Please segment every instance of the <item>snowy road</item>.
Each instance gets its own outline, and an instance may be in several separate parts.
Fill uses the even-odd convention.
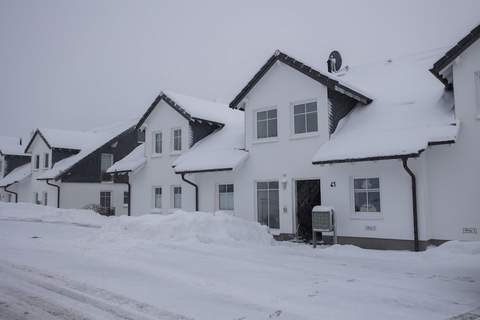
[[[319,315],[329,319],[444,319],[474,310],[480,306],[480,256],[478,246],[470,248],[459,247],[422,253],[373,251],[344,246],[313,250],[309,247],[296,245],[257,245],[247,242],[225,244],[213,241],[160,240],[140,221],[134,221],[127,231],[124,224],[106,229],[81,226],[74,222],[53,223],[3,220],[0,213],[0,319],[243,319],[318,319]],[[178,225],[170,226],[178,234],[184,232]]]

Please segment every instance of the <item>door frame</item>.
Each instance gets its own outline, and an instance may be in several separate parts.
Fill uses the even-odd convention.
[[[293,189],[292,196],[292,213],[293,211],[292,220],[292,234],[296,234],[297,230],[298,217],[297,214],[297,181],[299,181],[318,180],[320,185],[320,205],[322,202],[322,187],[321,178],[318,176],[314,177],[310,177],[292,178],[292,191]]]

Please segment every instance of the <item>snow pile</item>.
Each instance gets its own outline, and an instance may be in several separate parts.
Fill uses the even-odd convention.
[[[145,151],[145,147],[143,143],[137,147],[129,154],[122,159],[114,163],[107,171],[108,173],[121,172],[133,171],[143,166],[146,162]]]
[[[71,224],[90,227],[99,227],[106,223],[108,218],[90,210],[76,209],[59,209],[51,207],[31,204],[29,203],[8,203],[0,202],[0,220],[13,220],[26,221]]]
[[[224,213],[218,212],[214,214],[203,212],[186,212],[179,210],[174,213],[166,215],[158,215],[154,214],[135,217],[131,217],[123,216],[110,220],[109,223],[104,225],[99,235],[102,239],[109,241],[127,238],[133,240],[162,241],[185,242],[194,242],[237,245],[247,244],[254,245],[268,245],[272,243],[273,238],[266,227],[254,222],[244,220]]]
[[[0,153],[6,155],[26,155],[24,151],[24,146],[20,144],[20,138],[4,136],[0,136]]]
[[[16,168],[13,170],[7,175],[2,179],[0,179],[0,187],[6,187],[10,185],[15,183],[20,182],[27,178],[31,175],[31,167],[30,163],[26,164]]]
[[[344,78],[355,83],[360,83],[372,94],[373,102],[366,106],[356,106],[340,123],[329,141],[321,146],[313,158],[313,162],[360,159],[364,158],[418,154],[427,148],[430,142],[436,142],[455,141],[459,130],[459,122],[455,119],[453,107],[454,103],[452,94],[445,91],[441,83],[430,74],[428,70],[439,55],[439,51],[412,55],[372,64],[350,68],[346,73],[339,73],[338,77]]]
[[[480,255],[480,241],[465,241],[453,240],[445,243],[438,247],[431,248],[426,252],[429,253],[440,255],[462,254],[465,255]]]

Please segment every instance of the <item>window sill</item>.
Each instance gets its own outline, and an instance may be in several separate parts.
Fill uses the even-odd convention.
[[[175,152],[170,152],[169,156],[170,155],[171,156],[176,156],[181,155],[182,151],[173,151]]]
[[[128,208],[128,204],[123,204],[123,208]]]
[[[353,220],[383,220],[384,218],[382,213],[373,213],[361,212],[359,213],[351,213],[350,215],[350,219]]]
[[[290,140],[296,140],[303,139],[314,138],[320,136],[320,134],[317,130],[317,132],[308,133],[300,134],[294,134],[289,137]]]
[[[151,157],[152,158],[159,158],[163,156],[163,153],[154,153],[156,154],[152,154]]]
[[[252,141],[252,144],[257,144],[272,143],[277,142],[279,141],[278,137],[276,138],[271,138],[257,139]]]

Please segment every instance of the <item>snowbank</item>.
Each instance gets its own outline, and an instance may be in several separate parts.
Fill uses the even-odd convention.
[[[437,247],[433,247],[426,251],[429,253],[441,255],[459,254],[470,255],[480,255],[480,241],[465,241],[453,240],[445,243]]]
[[[166,215],[156,215],[154,214],[135,217],[129,217],[123,216],[110,220],[109,223],[104,225],[100,236],[105,239],[112,240],[122,238],[137,239],[155,241],[194,242],[222,244],[243,244],[266,245],[271,244],[273,239],[267,228],[255,222],[247,221],[224,213],[218,212],[214,214],[202,212],[186,212],[179,210],[174,213]]]
[[[0,202],[0,220],[14,220],[40,222],[71,224],[92,227],[100,227],[105,224],[108,218],[90,210],[76,209],[59,209],[51,207],[31,204],[29,203],[8,203]]]

